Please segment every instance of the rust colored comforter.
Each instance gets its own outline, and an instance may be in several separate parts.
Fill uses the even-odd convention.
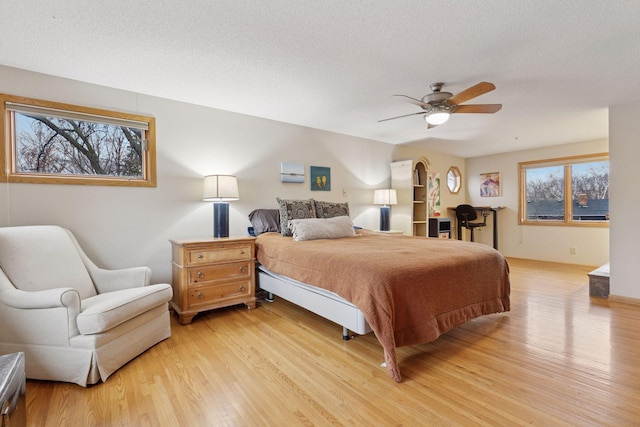
[[[510,310],[510,288],[508,264],[499,252],[486,245],[455,240],[383,235],[365,230],[355,237],[303,241],[295,241],[290,237],[283,237],[278,233],[265,233],[258,236],[256,242],[256,259],[268,269],[302,282],[332,291],[357,306],[363,313],[383,348],[388,372],[395,381],[400,382],[401,376],[396,355],[396,347],[431,342],[442,334],[479,316]]]

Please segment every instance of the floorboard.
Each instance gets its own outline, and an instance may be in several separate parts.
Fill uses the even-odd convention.
[[[105,382],[85,389],[73,384],[28,380],[27,385],[27,410],[29,426],[277,426],[288,425],[375,426],[458,425],[501,426],[539,425],[548,426],[640,426],[640,306],[589,298],[587,273],[594,268],[511,259],[512,311],[476,319],[444,335],[432,343],[398,348],[398,357],[404,381],[396,384],[379,364],[383,361],[382,348],[372,334],[344,342],[341,327],[277,298],[274,303],[261,302],[255,311],[239,306],[199,314],[190,325],[180,325],[173,317],[172,336],[124,366]]]

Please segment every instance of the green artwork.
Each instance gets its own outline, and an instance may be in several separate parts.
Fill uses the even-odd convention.
[[[331,185],[330,168],[326,167],[310,166],[310,179],[311,183],[310,187],[311,191],[331,191]]]

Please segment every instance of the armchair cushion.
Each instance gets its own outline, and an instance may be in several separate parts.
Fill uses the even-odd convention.
[[[82,310],[77,319],[79,332],[84,335],[97,334],[107,331],[161,304],[166,304],[171,297],[171,287],[166,284],[144,286],[143,288],[134,288],[100,294],[82,301]]]
[[[137,288],[133,288],[100,294],[83,300],[81,312],[76,319],[79,332],[85,335],[105,332],[159,305],[164,304],[172,297],[171,287],[167,284],[158,284]]]

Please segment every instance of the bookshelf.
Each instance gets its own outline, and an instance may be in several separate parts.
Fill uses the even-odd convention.
[[[428,236],[427,182],[427,176],[429,161],[424,157],[416,159],[399,161],[391,163],[391,188],[396,189],[398,204],[393,206],[391,216],[391,228],[403,231],[405,235],[424,236]]]

